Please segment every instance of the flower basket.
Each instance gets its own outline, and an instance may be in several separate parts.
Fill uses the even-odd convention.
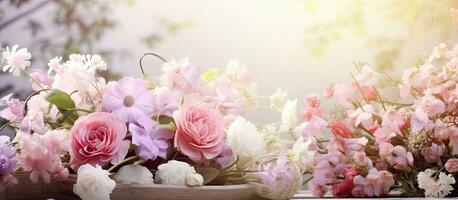
[[[157,184],[149,185],[131,184],[133,185],[122,185],[118,184],[111,194],[111,200],[131,199],[135,199],[139,200],[144,199],[150,199],[154,196],[154,199],[173,199],[200,200],[209,199],[233,200],[263,199],[256,195],[256,187],[252,184],[229,185],[213,186],[206,186],[192,187],[168,185]],[[29,173],[22,172],[15,175],[18,181],[18,185],[11,187],[0,193],[0,199],[46,199],[50,198],[57,199],[80,199],[77,195],[73,193],[73,186],[76,181],[76,175],[70,175],[66,180],[62,181],[52,180],[50,184],[33,184],[29,178]]]

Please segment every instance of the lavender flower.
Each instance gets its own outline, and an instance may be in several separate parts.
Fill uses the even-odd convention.
[[[157,127],[156,121],[149,120],[146,122],[141,123],[144,124],[151,124],[144,127],[151,127],[149,128],[144,128],[135,124],[129,124],[129,130],[132,135],[132,143],[137,146],[136,151],[136,155],[141,157],[147,160],[155,160],[158,156],[165,159],[167,158],[167,150],[170,144],[166,141],[171,138],[172,138],[174,133],[170,130]]]
[[[9,144],[9,137],[5,136],[0,136],[0,176],[6,176],[12,173],[15,169],[18,161],[16,157],[16,149]]]
[[[107,90],[103,97],[102,104],[103,110],[111,113],[118,117],[121,121],[126,122],[137,122],[143,118],[148,117],[151,115],[154,109],[153,102],[153,97],[152,92],[147,89],[145,81],[140,79],[136,79],[131,77],[125,77],[114,84],[114,86]]]

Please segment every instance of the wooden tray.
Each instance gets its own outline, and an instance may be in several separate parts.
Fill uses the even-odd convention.
[[[256,195],[256,186],[249,184],[217,186],[209,186],[191,187],[168,185],[154,184],[156,185],[138,185],[117,185],[111,195],[111,200],[116,200],[133,199],[137,200],[148,199],[157,199],[170,200],[174,199],[181,200],[203,200],[208,199],[231,200],[248,200],[263,199]],[[8,188],[3,192],[0,193],[0,199],[54,199],[58,200],[65,199],[79,199],[79,197],[73,193],[73,185],[76,181],[76,176],[70,176],[66,181],[58,181],[52,180],[50,184],[38,183],[40,184],[32,184],[28,177],[28,173],[20,173],[15,176],[18,180],[18,185]]]

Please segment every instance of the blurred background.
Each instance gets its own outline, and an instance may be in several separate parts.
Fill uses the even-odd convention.
[[[454,0],[340,0],[285,0],[281,1],[265,0],[195,0],[191,1],[167,0],[0,0],[0,43],[2,47],[15,44],[28,48],[33,55],[32,68],[46,68],[47,61],[56,56],[67,56],[72,53],[102,54],[108,63],[109,73],[104,76],[115,78],[120,75],[140,75],[138,60],[146,52],[155,52],[169,59],[187,57],[203,71],[211,67],[224,68],[229,59],[236,59],[245,64],[259,83],[259,95],[270,95],[279,87],[287,89],[291,98],[302,98],[306,93],[319,92],[327,85],[335,82],[352,80],[349,72],[355,71],[354,63],[365,62],[395,78],[400,76],[400,71],[421,62],[431,51],[433,47],[442,42],[452,47],[458,40],[458,1]],[[24,98],[31,92],[28,81],[0,73],[0,96],[15,92],[18,97]],[[160,73],[161,62],[146,58],[147,72],[152,75]],[[259,122],[279,120],[278,113],[272,113],[252,115]]]

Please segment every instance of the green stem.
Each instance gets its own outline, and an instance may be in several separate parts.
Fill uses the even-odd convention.
[[[311,176],[309,177],[303,181],[303,185],[305,185],[314,178],[312,177],[314,176]]]
[[[140,158],[136,156],[132,156],[130,157],[125,159],[119,163],[115,165],[114,165],[107,170],[107,171],[111,173],[111,171],[112,171],[118,167],[126,163],[134,160]]]

